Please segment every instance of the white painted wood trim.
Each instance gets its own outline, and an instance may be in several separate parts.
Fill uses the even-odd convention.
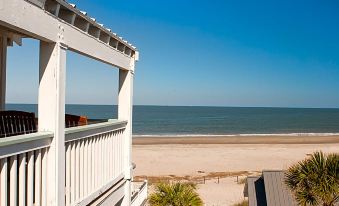
[[[127,123],[127,121],[123,120],[110,120],[107,122],[94,124],[82,126],[67,128],[65,130],[65,142],[68,142],[81,139],[84,139],[94,135],[98,135],[112,131],[122,129],[124,129]]]
[[[88,193],[87,191],[88,189],[88,162],[89,164],[88,155],[88,139],[84,139],[84,149],[83,153],[84,151],[83,158],[84,158],[83,165],[83,171],[84,169],[83,176],[83,193],[85,197]]]
[[[66,181],[65,196],[66,196],[65,200],[65,204],[66,206],[70,205],[71,201],[71,144],[69,144],[66,149],[66,164],[65,168],[66,172]]]
[[[123,151],[124,157],[123,162],[123,166],[125,173],[125,179],[127,180],[125,189],[125,193],[124,198],[122,204],[124,206],[131,206],[131,185],[132,173],[130,165],[132,164],[131,156],[132,154],[132,130],[133,96],[133,84],[135,61],[133,58],[130,63],[130,67],[133,68],[131,71],[119,70],[119,82],[118,105],[118,119],[125,119],[128,121],[125,129],[123,133],[123,146],[124,144]]]
[[[7,158],[3,158],[5,159],[0,159],[0,183],[1,181],[0,188],[0,205],[4,205],[6,206],[8,203],[8,199],[7,195],[8,191],[8,163],[9,165]]]
[[[113,180],[110,181],[106,184],[97,190],[88,195],[85,199],[79,201],[79,202],[75,204],[73,205],[79,206],[83,206],[87,205],[93,201],[112,187],[116,186],[118,184],[122,184],[125,182],[124,179],[124,174],[120,174],[118,177]]]
[[[39,132],[37,133],[33,133],[24,135],[12,136],[13,137],[0,138],[0,158],[3,158],[12,156],[18,154],[24,153],[35,150],[48,147],[50,145],[53,138],[53,133],[49,132]]]
[[[91,188],[97,188],[96,187],[96,176],[93,174],[96,174],[96,167],[97,161],[95,161],[96,149],[96,139],[94,138],[92,138],[91,145],[92,154],[91,155],[92,162],[91,171],[91,186],[92,184]],[[92,190],[89,192],[93,192],[93,189]]]
[[[18,164],[19,168],[19,181],[18,196],[19,196],[18,200],[19,206],[25,206],[26,204],[26,198],[27,194],[26,185],[26,153],[18,155],[19,156],[19,160]]]
[[[71,201],[69,202],[75,202],[76,198],[76,187],[75,189],[76,182],[76,178],[75,180],[76,175],[76,173],[75,175],[76,170],[75,168],[77,167],[76,162],[76,152],[75,148],[76,146],[74,142],[71,142],[69,146],[71,147],[71,163],[70,167],[71,171],[71,191],[70,189],[71,197]]]
[[[51,132],[36,132],[38,133],[33,133],[21,135],[13,136],[4,138],[0,138],[0,148],[12,145],[16,145],[24,143],[42,139],[51,138],[53,137],[53,133]]]
[[[75,178],[76,176],[75,185],[75,200],[78,200],[80,197],[80,141],[76,141],[78,142],[75,142],[76,147],[75,148]]]
[[[9,157],[10,161],[10,179],[9,200],[10,205],[17,205],[18,201],[18,195],[17,190],[18,182],[17,163],[18,162],[17,157],[16,155]]]
[[[36,206],[40,206],[41,205],[41,201],[42,197],[41,198],[42,184],[42,150],[40,149],[35,151],[35,180],[35,189],[34,187],[35,193],[35,204]]]
[[[132,206],[138,206],[136,205],[140,206],[140,204],[132,204],[135,202],[142,202],[147,199],[147,190],[148,182],[145,180],[142,184],[135,192],[131,198],[131,200]],[[141,198],[141,200],[139,199],[138,201],[138,198]],[[145,198],[145,194],[146,192],[146,196]]]
[[[127,186],[126,181],[122,181],[124,182],[121,182],[116,185],[108,190],[106,190],[108,191],[100,196],[100,197],[90,204],[90,206],[98,206],[96,205],[104,206],[121,205],[120,202],[121,200],[124,196],[124,191]]]
[[[79,178],[80,178],[79,182],[80,192],[80,197],[84,197],[84,183],[83,179],[84,175],[84,140],[82,139],[83,140],[79,140],[80,148],[80,165],[79,170],[80,168],[80,173]]]
[[[88,149],[87,153],[88,157],[87,156],[88,160],[88,167],[87,176],[88,174],[87,182],[88,180],[87,184],[88,188],[87,190],[87,194],[90,194],[92,191],[93,186],[92,185],[92,178],[93,172],[92,174],[93,169],[92,166],[93,168],[92,161],[93,161],[92,158],[93,150],[92,152],[93,141],[94,140],[90,139],[88,141]]]
[[[48,150],[49,149],[45,148],[41,150],[41,205],[43,206],[47,205],[48,197],[48,193],[52,192],[54,191],[49,191],[48,188],[49,184],[53,184],[54,185],[52,177],[51,179],[48,179],[49,173],[53,173],[53,171],[48,165]],[[48,180],[48,184],[47,182]]]
[[[34,192],[34,152],[32,151],[33,152],[28,152],[27,157],[27,206],[33,206]]]

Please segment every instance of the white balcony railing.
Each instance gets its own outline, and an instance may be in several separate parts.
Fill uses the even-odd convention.
[[[127,121],[110,120],[107,122],[70,128],[65,129],[65,145],[66,151],[65,174],[66,183],[65,192],[65,205],[87,205],[104,193],[114,185],[121,183],[124,178],[124,141],[124,133]],[[0,206],[17,205],[47,205],[47,182],[48,166],[47,166],[49,150],[53,137],[53,133],[47,132],[40,132],[23,135],[3,138],[0,139]]]
[[[85,205],[91,202],[104,192],[109,188],[124,178],[124,141],[123,134],[127,121],[109,120],[108,122],[84,126],[69,128],[65,130],[66,154],[66,205],[71,205],[78,204]]]
[[[54,133],[43,132],[39,133],[35,133],[10,137],[2,138],[0,140],[0,205],[6,206],[9,205],[47,205],[47,195],[46,191],[47,181],[47,166],[48,150]]]

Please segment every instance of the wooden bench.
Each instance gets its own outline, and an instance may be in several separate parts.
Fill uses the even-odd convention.
[[[83,116],[72,115],[70,114],[65,114],[65,126],[66,128],[80,126],[86,125],[88,124],[87,117]]]
[[[1,111],[0,114],[0,138],[18,135],[32,133],[37,132],[37,126],[34,113],[20,111],[16,111],[12,110],[14,111]]]
[[[34,113],[19,111],[12,110],[10,111],[0,111],[0,138],[12,136],[37,132],[38,122],[36,118]],[[87,117],[68,114],[66,114],[65,117],[65,126],[66,128],[71,127],[87,125],[88,124]]]

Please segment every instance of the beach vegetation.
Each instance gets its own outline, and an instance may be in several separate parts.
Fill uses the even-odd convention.
[[[232,205],[234,206],[249,206],[249,204],[248,200],[244,200],[238,203]]]
[[[245,184],[247,181],[247,177],[243,177],[245,178],[240,178],[238,182],[236,183],[241,184]]]
[[[150,205],[151,206],[202,206],[203,202],[196,190],[196,184],[188,182],[161,182],[155,185],[155,192],[150,195],[148,200]]]
[[[304,206],[314,206],[319,205],[328,206],[332,206],[336,205],[339,201],[339,153],[324,154],[323,152],[315,152],[307,158],[291,166],[285,173],[285,182],[289,189],[290,188],[298,204]]]

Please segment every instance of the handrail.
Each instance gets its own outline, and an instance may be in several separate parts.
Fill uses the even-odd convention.
[[[140,191],[144,189],[147,184],[147,183],[146,179],[140,187]]]
[[[136,190],[132,195],[131,197],[131,201],[132,203],[136,200],[139,193],[139,190]]]
[[[125,120],[109,119],[107,122],[94,124],[67,128],[65,130],[65,142],[74,141],[74,140],[87,138],[87,137],[104,133],[110,131],[117,130],[125,128],[127,121]]]
[[[131,202],[134,202],[137,198],[140,193],[145,189],[145,186],[147,186],[147,180],[144,180],[142,185],[140,186],[139,187],[136,191],[135,189],[135,193],[132,195],[131,199]]]
[[[83,206],[88,205],[93,201],[98,198],[98,197],[104,193],[109,189],[120,184],[119,183],[122,185],[126,180],[124,180],[124,175],[123,173],[119,175],[119,176],[105,184],[105,185],[98,189],[94,192],[88,195],[82,200],[81,201],[74,204],[76,206]]]
[[[140,196],[145,189],[146,189],[147,185],[147,180],[144,180],[142,185],[138,186],[140,187],[133,192],[135,193],[132,193],[131,200],[132,205],[134,205],[135,201],[138,200],[140,202],[135,204],[140,205],[144,205],[145,202],[147,198],[143,199],[141,203],[140,200],[137,199],[140,198],[145,198],[141,196]],[[135,183],[137,183],[136,181]],[[147,194],[147,191],[146,192]]]
[[[3,138],[0,139],[0,158],[2,158],[34,150],[42,148],[49,146],[53,137],[53,132],[49,132],[45,131],[47,132],[40,132],[21,135],[14,136]]]

